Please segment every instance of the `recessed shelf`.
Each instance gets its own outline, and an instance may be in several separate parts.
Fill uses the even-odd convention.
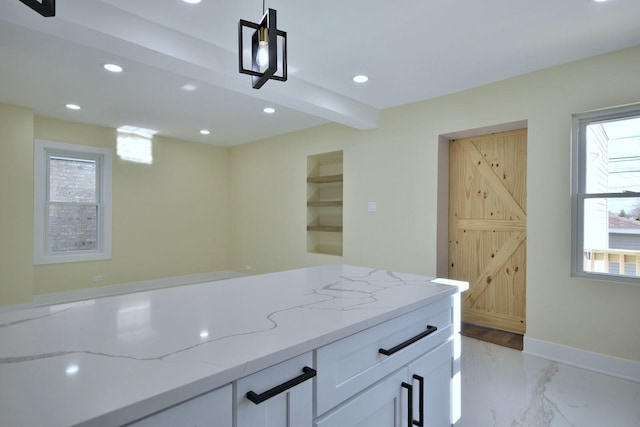
[[[308,183],[315,183],[319,184],[332,183],[336,183],[343,182],[343,174],[335,174],[337,175],[316,176],[308,177],[307,180]]]
[[[343,240],[343,151],[338,151],[307,156],[307,252],[320,254],[342,256]]]
[[[310,207],[342,207],[343,205],[343,201],[341,200],[333,200],[329,201],[307,201],[307,206]]]
[[[307,227],[307,231],[311,231],[332,232],[342,232],[344,227],[340,226],[316,225],[308,225]]]
[[[317,246],[312,248],[307,252],[326,255],[339,256],[343,255],[342,249],[342,245],[321,244]]]

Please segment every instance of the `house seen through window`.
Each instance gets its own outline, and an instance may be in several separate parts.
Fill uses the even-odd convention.
[[[76,251],[88,251],[95,250],[97,241],[98,204],[96,171],[97,167],[97,159],[67,157],[51,154],[48,158],[48,183],[48,198],[49,252],[54,253]]]
[[[110,182],[111,154],[109,150],[45,141],[36,141],[35,206],[35,263],[69,262],[110,258],[110,207],[111,195]]]
[[[574,273],[597,276],[602,275],[614,276],[630,281],[640,281],[640,107],[609,110],[577,116],[577,144],[574,148],[574,163],[577,167],[574,174]]]

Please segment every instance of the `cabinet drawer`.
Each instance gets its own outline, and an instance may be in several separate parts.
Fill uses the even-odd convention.
[[[309,378],[312,371],[303,371],[303,368],[313,368],[313,360],[312,353],[306,353],[241,379],[236,382],[235,397],[237,426],[253,426],[276,427],[287,425],[305,427],[311,426],[313,415],[313,377]],[[259,403],[250,400],[246,394],[251,391],[255,393],[254,397]],[[275,389],[281,391],[269,396],[268,392]],[[304,375],[308,379],[303,379]]]
[[[401,367],[447,340],[453,334],[452,321],[453,298],[449,297],[350,336],[321,348],[316,351],[316,363],[318,374],[316,380],[317,412],[318,416]],[[427,325],[438,327],[436,331],[387,356],[379,353],[379,349],[391,349],[427,331]]]

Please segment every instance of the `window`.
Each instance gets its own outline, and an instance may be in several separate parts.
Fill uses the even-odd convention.
[[[34,264],[43,264],[111,259],[111,176],[112,158],[111,151],[107,149],[48,141],[36,140],[34,157],[35,161],[34,216]]]
[[[640,283],[640,105],[631,106],[574,115],[573,138],[573,149],[572,194],[573,214],[572,275],[636,283]]]

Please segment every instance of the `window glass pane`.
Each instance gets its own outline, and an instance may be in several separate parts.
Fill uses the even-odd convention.
[[[89,203],[96,203],[96,161],[51,156],[49,164],[49,201],[54,202]]]
[[[640,275],[636,270],[640,255],[640,198],[595,198],[584,200],[584,241],[582,257],[584,261],[584,271],[606,273],[617,275],[625,275],[636,276]]]
[[[585,160],[586,174],[586,193],[614,193],[628,191],[640,192],[640,118],[634,118],[587,125],[586,140],[586,156]]]
[[[97,233],[97,205],[66,205],[50,204],[49,209],[49,252],[54,253],[77,251],[90,251],[96,249]]]

